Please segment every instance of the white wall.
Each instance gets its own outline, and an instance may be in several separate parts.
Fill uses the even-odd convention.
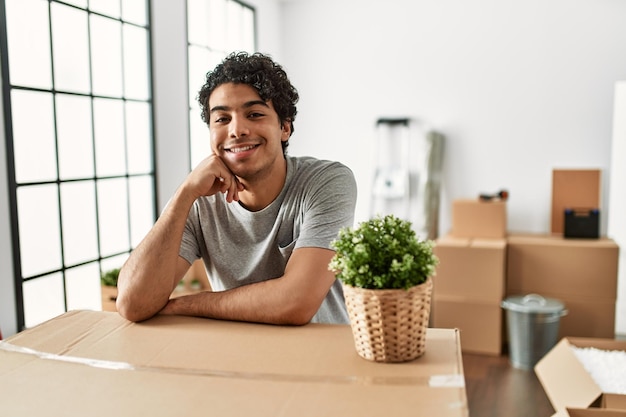
[[[511,232],[550,232],[551,178],[553,168],[598,168],[603,171],[602,232],[606,233],[610,171],[614,84],[626,78],[626,2],[611,0],[534,0],[518,1],[484,0],[395,0],[375,1],[337,0],[292,0],[283,2],[283,61],[302,96],[289,153],[308,154],[344,161],[357,175],[360,196],[357,208],[357,221],[367,217],[371,167],[365,157],[376,136],[373,123],[379,116],[410,116],[447,135],[444,163],[440,234],[450,230],[451,201],[505,188],[509,190],[508,227]],[[626,303],[626,294],[621,293],[618,305]],[[618,330],[626,334],[626,323]]]
[[[442,231],[450,229],[450,200],[508,188],[511,193],[508,227],[514,231],[548,232],[550,227],[551,173],[553,168],[602,168],[605,172],[605,191],[609,176],[613,83],[626,77],[626,2],[610,0],[539,0],[517,1],[475,0],[393,0],[364,2],[352,0],[290,0],[283,6],[283,60],[302,96],[291,154],[313,154],[346,161],[360,177],[361,197],[367,196],[369,167],[361,152],[375,139],[374,122],[380,116],[407,115],[421,120],[448,135],[445,160]],[[363,198],[359,210],[362,217],[367,214]]]

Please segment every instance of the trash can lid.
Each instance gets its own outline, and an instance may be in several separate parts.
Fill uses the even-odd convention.
[[[565,309],[564,304],[558,300],[544,297],[538,294],[530,294],[523,296],[512,296],[501,302],[501,307],[512,311],[530,313],[560,313]]]

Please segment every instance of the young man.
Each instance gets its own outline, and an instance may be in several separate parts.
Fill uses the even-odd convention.
[[[131,254],[119,274],[117,307],[120,314],[131,321],[141,321],[158,314],[175,314],[264,323],[301,325],[309,322],[348,323],[341,286],[327,266],[334,253],[329,246],[341,227],[353,225],[356,199],[356,184],[352,171],[340,163],[285,155],[297,111],[298,94],[282,68],[269,57],[261,54],[233,53],[209,73],[199,95],[203,119],[209,126],[212,153],[193,170],[178,188],[152,229]],[[213,291],[170,299],[171,294],[193,262],[201,256],[204,261]]]

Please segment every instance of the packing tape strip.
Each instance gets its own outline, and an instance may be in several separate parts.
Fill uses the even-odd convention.
[[[371,385],[405,385],[426,386],[440,388],[464,388],[464,375],[457,374],[416,377],[396,376],[365,376],[307,375],[292,375],[213,370],[166,367],[156,367],[137,365],[133,365],[129,363],[55,354],[15,345],[5,341],[0,341],[0,351],[12,352],[34,356],[40,359],[69,363],[110,370],[120,370],[180,374],[209,377],[266,380],[294,382],[306,382]]]

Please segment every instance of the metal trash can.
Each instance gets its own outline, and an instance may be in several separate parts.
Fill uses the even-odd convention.
[[[567,314],[564,304],[560,301],[555,299],[545,298],[537,294],[529,294],[524,296],[512,296],[502,301],[501,305],[507,312],[507,317],[509,341],[509,351],[510,361],[513,367],[521,369],[530,370],[557,342],[560,321],[561,317]]]

